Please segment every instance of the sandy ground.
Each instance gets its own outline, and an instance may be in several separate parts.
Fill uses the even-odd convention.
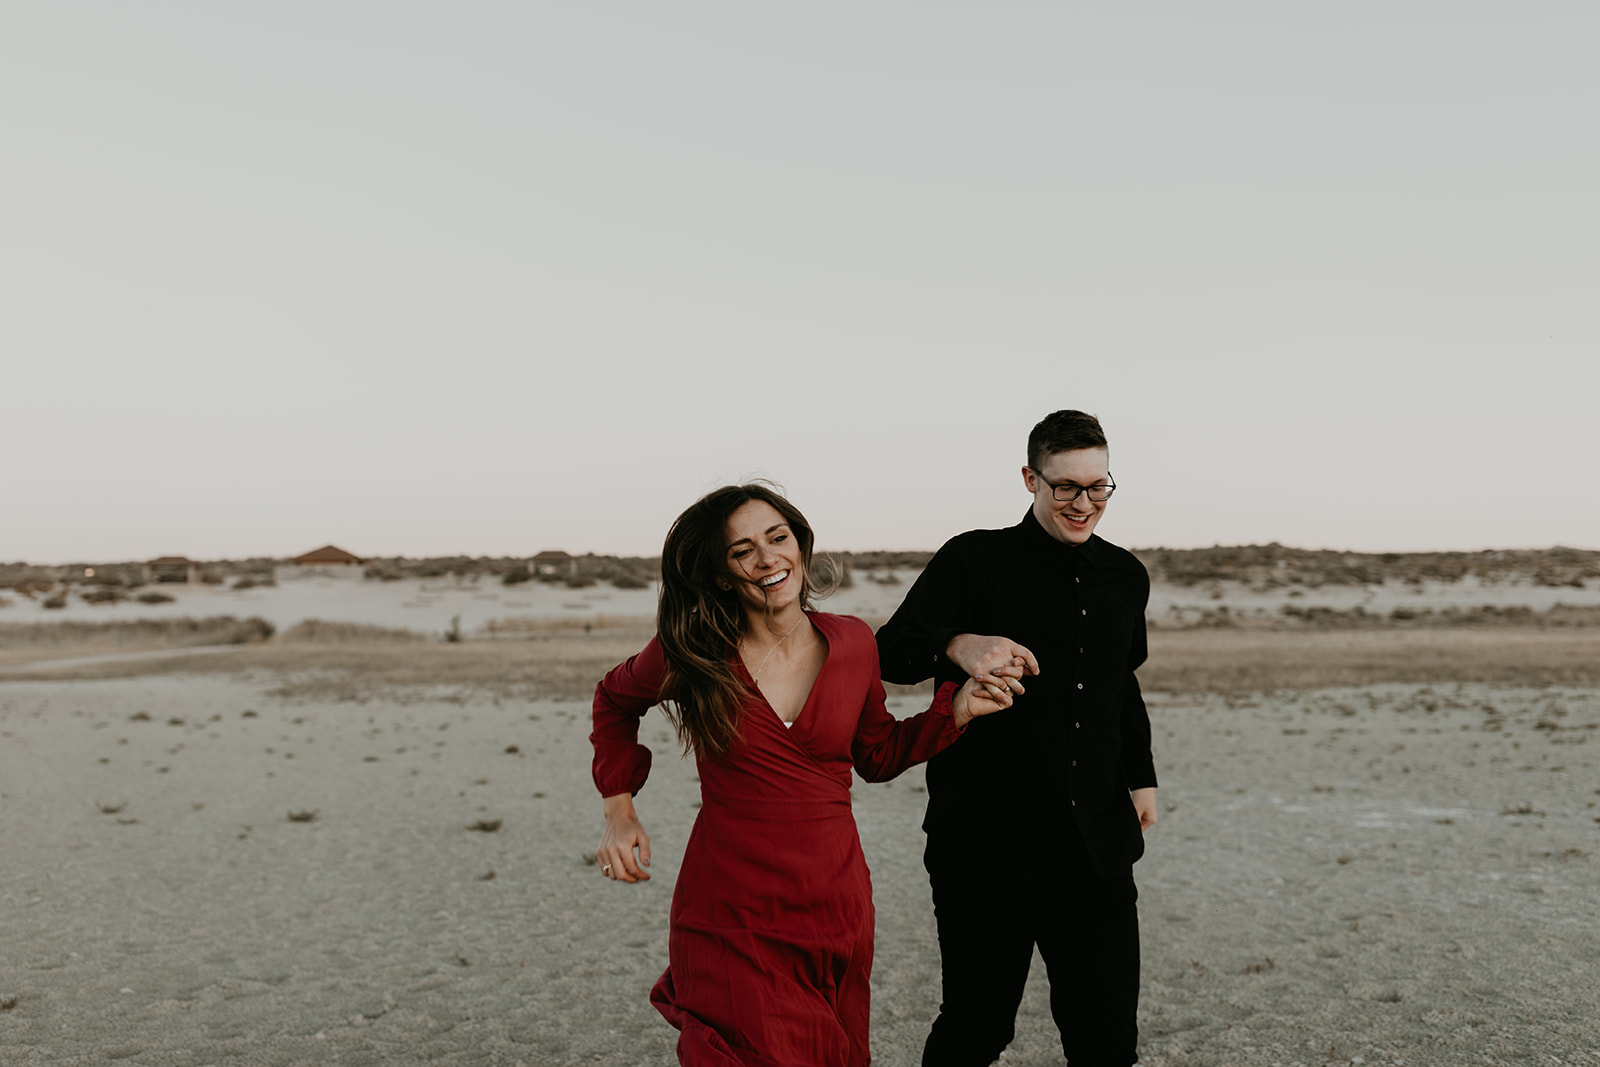
[[[589,861],[601,824],[588,774],[587,701],[573,698],[629,638],[593,636],[588,658],[548,645],[574,666],[558,699],[521,699],[515,686],[428,684],[365,667],[333,688],[308,683],[267,650],[116,667],[125,677],[0,678],[0,1064],[671,1064],[674,1033],[646,1003],[647,991],[665,963],[667,901],[698,798],[692,765],[678,760],[663,719],[646,720],[658,767],[639,804],[656,844],[655,880],[635,887],[603,882]],[[1600,690],[1486,682],[1339,686],[1200,694],[1233,662],[1247,685],[1263,664],[1324,649],[1343,672],[1367,670],[1371,649],[1347,659],[1348,636],[1207,634],[1156,646],[1157,661],[1188,665],[1152,697],[1163,812],[1139,871],[1143,931],[1142,1062],[1155,1065],[1600,1063],[1600,772]],[[879,924],[873,1038],[878,1064],[913,1065],[938,1000],[938,959],[918,827],[924,798],[920,768],[887,785],[857,787],[857,816],[874,881]],[[1060,1063],[1041,974],[1035,971],[1006,1064]],[[1438,676],[1467,675],[1487,654],[1467,646]],[[1595,635],[1556,655],[1597,659]],[[1397,661],[1422,663],[1423,649],[1401,649]],[[896,714],[919,710],[904,694]],[[425,661],[421,679],[445,677]]]

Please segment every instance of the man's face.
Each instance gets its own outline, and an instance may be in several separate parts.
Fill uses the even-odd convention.
[[[1088,493],[1081,493],[1072,501],[1057,501],[1052,487],[1090,487],[1111,484],[1108,450],[1101,448],[1089,448],[1049,454],[1039,471],[1027,466],[1022,468],[1025,485],[1034,498],[1032,510],[1037,521],[1054,539],[1069,545],[1082,544],[1089,539],[1108,503],[1091,501]]]

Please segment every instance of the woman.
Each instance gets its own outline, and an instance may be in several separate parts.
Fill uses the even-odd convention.
[[[651,992],[652,1003],[679,1030],[678,1059],[688,1065],[819,1065],[857,1067],[868,1064],[869,987],[874,925],[871,886],[850,807],[851,767],[869,781],[886,781],[951,744],[971,718],[1010,706],[1009,689],[974,683],[941,686],[927,712],[899,722],[886,711],[873,634],[853,617],[811,613],[813,532],[795,506],[763,485],[726,486],[703,497],[677,518],[664,543],[657,635],[641,652],[606,675],[594,699],[594,780],[604,799],[606,826],[596,857],[602,875],[624,883],[646,879],[651,845],[632,804],[649,771],[651,751],[637,742],[640,716],[660,702],[698,766],[703,803],[686,847],[672,902],[668,968]]]

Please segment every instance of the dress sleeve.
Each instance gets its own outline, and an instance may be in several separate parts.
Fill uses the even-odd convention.
[[[638,742],[640,720],[645,712],[663,699],[661,688],[666,668],[664,655],[657,638],[652,638],[642,651],[610,671],[597,687],[593,703],[593,731],[590,736],[594,751],[592,770],[593,780],[602,796],[639,792],[648,776],[652,760],[652,750]]]
[[[952,743],[963,731],[954,724],[952,701],[958,686],[951,681],[940,685],[929,708],[921,713],[903,720],[896,719],[886,708],[886,695],[878,672],[876,650],[873,646],[873,664],[866,697],[851,746],[852,763],[862,778],[873,783],[890,780],[912,766],[926,761]]]
[[[890,619],[879,630],[876,636],[882,678],[899,684],[914,684],[939,674],[960,674],[945,658],[944,652],[951,638],[962,631],[958,622],[964,615],[963,592],[965,585],[964,568],[956,542],[949,542],[930,560]]]

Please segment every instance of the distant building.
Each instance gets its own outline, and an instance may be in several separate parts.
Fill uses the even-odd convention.
[[[562,550],[546,550],[538,553],[529,560],[528,569],[535,576],[560,576],[571,577],[577,573],[577,558]]]
[[[278,565],[275,569],[274,578],[279,581],[311,577],[326,577],[359,579],[363,576],[366,560],[334,545],[327,545],[294,558],[286,564]]]
[[[201,580],[200,564],[181,556],[165,556],[145,562],[142,569],[144,583],[150,584],[159,582],[174,583],[199,584]]]

